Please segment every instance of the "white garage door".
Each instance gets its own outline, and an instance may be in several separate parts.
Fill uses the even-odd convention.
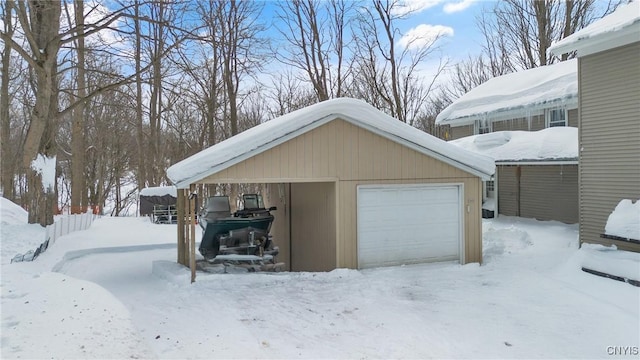
[[[358,267],[364,268],[436,261],[460,260],[462,219],[460,185],[405,185],[403,186],[359,186],[357,194],[358,210]]]

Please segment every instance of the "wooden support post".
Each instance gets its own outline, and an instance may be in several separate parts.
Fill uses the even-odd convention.
[[[185,236],[183,246],[184,250],[183,257],[183,266],[189,266],[189,257],[190,249],[189,251],[190,233],[190,225],[189,221],[190,215],[190,208],[189,189],[184,189],[184,197],[185,215],[186,213],[185,220]]]
[[[185,193],[183,189],[178,189],[177,194],[177,210],[178,214],[177,233],[177,261],[179,264],[186,265],[184,258],[185,251],[184,247],[185,241],[185,229],[186,225],[185,220],[186,215],[185,206]]]
[[[189,264],[191,271],[191,283],[195,282],[196,275],[195,246],[195,229],[196,213],[195,204],[198,198],[194,197],[190,198],[190,242],[189,246],[190,250],[189,257]],[[190,187],[192,194],[195,194],[195,185],[191,184]]]

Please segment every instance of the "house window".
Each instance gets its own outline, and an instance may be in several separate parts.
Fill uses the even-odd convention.
[[[494,181],[490,180],[492,181],[486,181],[486,188],[487,192],[493,192],[494,190]]]
[[[567,126],[567,118],[568,118],[566,109],[553,109],[546,112],[546,117],[547,127]]]
[[[493,180],[491,180],[485,182],[485,189],[484,198],[494,198],[495,196],[495,185]]]
[[[491,132],[491,122],[487,120],[476,120],[474,126],[474,134],[483,134]]]

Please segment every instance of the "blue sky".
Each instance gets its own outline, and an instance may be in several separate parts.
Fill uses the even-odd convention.
[[[494,1],[480,0],[400,0],[404,5],[413,10],[412,14],[405,19],[396,23],[403,35],[414,33],[424,36],[428,31],[440,31],[447,34],[440,42],[444,56],[456,61],[465,58],[470,54],[475,55],[480,52],[482,37],[476,25],[476,16],[480,14],[483,8],[492,6]],[[266,20],[274,15],[277,0],[267,1],[263,13]]]

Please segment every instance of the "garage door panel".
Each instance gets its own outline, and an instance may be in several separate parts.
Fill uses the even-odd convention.
[[[460,188],[456,186],[400,186],[396,187],[362,187],[358,189],[358,255],[360,268],[437,261],[455,260],[460,258]]]

